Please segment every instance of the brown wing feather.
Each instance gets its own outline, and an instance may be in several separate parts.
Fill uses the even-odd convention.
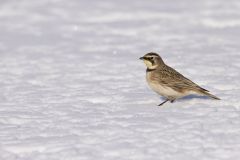
[[[156,75],[159,75],[158,81],[163,84],[174,89],[175,90],[180,92],[184,92],[186,90],[203,90],[207,92],[209,92],[205,89],[204,89],[187,78],[185,77],[181,74],[172,68],[168,66],[165,66],[158,70],[159,74]]]

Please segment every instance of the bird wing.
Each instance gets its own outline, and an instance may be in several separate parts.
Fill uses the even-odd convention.
[[[168,66],[165,66],[158,71],[161,72],[157,75],[161,76],[157,79],[161,82],[160,83],[164,85],[172,88],[177,91],[182,92],[184,92],[186,90],[203,90],[208,92],[207,90],[201,87],[187,78],[185,77],[181,74],[172,68]]]

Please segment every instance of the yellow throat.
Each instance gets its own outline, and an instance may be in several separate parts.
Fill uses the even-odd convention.
[[[153,67],[152,66],[152,63],[150,61],[146,60],[144,60],[145,65],[149,68]]]

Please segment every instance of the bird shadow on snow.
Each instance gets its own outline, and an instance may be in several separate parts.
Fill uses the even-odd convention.
[[[188,100],[196,98],[199,99],[212,99],[210,97],[204,96],[193,95],[189,95],[189,96],[184,97],[178,100]]]
[[[178,101],[185,101],[197,98],[198,99],[212,99],[210,97],[204,96],[192,95],[188,95],[190,96],[186,96],[182,98],[175,100]],[[162,97],[160,97],[161,100],[166,100]]]

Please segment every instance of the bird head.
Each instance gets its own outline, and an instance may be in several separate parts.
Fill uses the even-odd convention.
[[[142,57],[140,57],[140,60],[143,60],[148,69],[156,69],[156,68],[161,66],[165,64],[164,63],[162,59],[157,53],[151,52],[146,54]]]

